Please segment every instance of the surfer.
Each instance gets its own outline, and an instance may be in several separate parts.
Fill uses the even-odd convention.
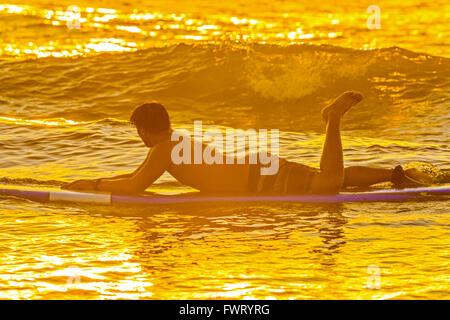
[[[284,194],[282,193],[301,194],[331,194],[336,193],[343,187],[355,186],[363,187],[382,182],[391,182],[397,185],[405,185],[412,182],[431,183],[431,177],[415,169],[403,170],[401,166],[386,168],[355,166],[344,168],[343,153],[341,141],[340,126],[342,118],[349,109],[360,102],[363,98],[361,93],[350,91],[342,94],[333,102],[322,110],[322,116],[326,123],[326,135],[320,162],[320,169],[310,167],[305,165],[280,158],[278,172],[272,175],[260,175],[262,164],[251,164],[247,161],[230,164],[216,164],[174,163],[171,156],[172,150],[179,142],[171,139],[173,132],[168,114],[164,106],[158,103],[146,103],[136,108],[132,114],[130,121],[136,128],[138,134],[146,146],[150,149],[144,162],[132,173],[106,178],[77,180],[63,185],[61,189],[74,190],[95,190],[134,194],[142,192],[160,177],[166,171],[183,184],[205,192],[228,193],[246,193],[251,192]],[[192,140],[192,149],[200,142]],[[200,150],[204,150],[207,146],[202,144]]]

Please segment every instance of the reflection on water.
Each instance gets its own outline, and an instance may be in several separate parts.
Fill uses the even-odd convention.
[[[63,298],[104,299],[127,298],[152,299],[191,298],[362,299],[410,298],[444,299],[448,296],[448,201],[318,205],[285,203],[259,204],[140,206],[90,206],[79,204],[42,204],[2,197],[0,201],[0,298]],[[9,117],[0,123],[2,127],[0,145],[3,157],[0,182],[14,184],[58,185],[75,178],[120,174],[131,171],[145,155],[145,150],[133,131],[126,122],[109,119],[91,122],[72,123],[57,119],[30,121]],[[419,135],[411,142],[405,134],[404,139],[357,137],[344,135],[346,165],[363,163],[392,166],[402,158],[404,162],[420,159],[442,166],[448,165],[448,150],[441,135]],[[311,133],[281,132],[280,152],[290,159],[312,165],[318,165],[324,135]],[[368,267],[373,265],[381,269],[380,289],[368,289]],[[160,191],[165,188],[181,192],[186,190],[165,174],[154,188]]]
[[[142,298],[161,299],[184,298],[252,298],[301,299],[305,298],[336,299],[430,298],[437,299],[448,297],[448,277],[446,227],[450,223],[445,201],[419,203],[415,202],[325,205],[283,204],[268,206],[264,204],[212,206],[208,205],[156,207],[138,207],[66,206],[28,203],[26,210],[18,200],[10,199],[5,201],[1,216],[0,293],[1,298]],[[381,269],[380,290],[368,289],[368,265],[375,265]],[[34,237],[23,234],[23,230],[33,231]]]

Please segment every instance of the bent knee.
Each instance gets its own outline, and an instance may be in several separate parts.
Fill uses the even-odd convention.
[[[343,185],[344,178],[343,175],[334,175],[326,174],[322,172],[318,172],[313,178],[311,184],[311,192],[315,194],[337,194]]]

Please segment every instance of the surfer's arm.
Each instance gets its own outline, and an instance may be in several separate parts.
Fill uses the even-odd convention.
[[[101,179],[103,180],[107,179],[109,180],[113,180],[126,178],[130,178],[134,176],[142,167],[145,163],[145,161],[138,166],[133,172],[119,175],[115,176],[107,177]]]
[[[143,164],[140,165],[140,166],[131,173],[128,173],[119,175],[106,178],[103,179],[115,179],[130,178],[141,168]]]
[[[145,160],[142,164],[131,173],[128,173],[115,176],[104,178],[105,179],[115,179],[130,178],[136,174],[141,168],[145,163]]]
[[[131,173],[123,174],[119,175],[105,178],[102,179],[111,179],[109,180],[117,179],[130,178],[135,172]]]
[[[142,192],[161,176],[169,166],[170,162],[170,149],[163,145],[159,145],[151,149],[142,165],[131,175],[123,178],[115,178],[111,179],[105,178],[99,179],[96,189],[106,191],[121,193],[137,193]]]

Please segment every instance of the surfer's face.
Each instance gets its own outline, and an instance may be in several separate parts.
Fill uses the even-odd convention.
[[[152,141],[151,134],[148,133],[148,132],[141,128],[137,128],[137,130],[138,134],[146,146],[150,148],[151,147],[154,145]]]

